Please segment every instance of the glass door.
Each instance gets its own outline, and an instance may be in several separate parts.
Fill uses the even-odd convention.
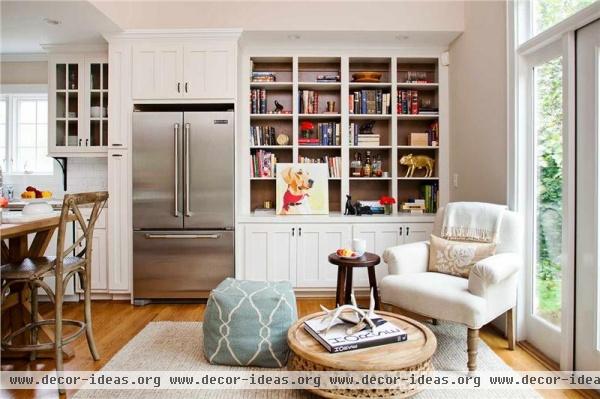
[[[56,107],[55,130],[56,146],[80,146],[82,143],[79,137],[79,90],[80,86],[79,77],[79,65],[76,63],[56,63]]]
[[[563,122],[563,58],[559,41],[557,45],[542,53],[528,58],[528,77],[530,84],[530,116],[528,134],[529,148],[528,155],[529,181],[528,188],[529,242],[528,249],[531,268],[528,272],[526,321],[527,325],[527,340],[555,361],[559,362],[561,351],[562,298],[564,250],[563,236],[565,213],[565,200],[564,196],[565,176],[563,150],[565,144]]]
[[[575,298],[576,307],[575,316],[575,370],[600,370],[600,273],[599,269],[600,257],[600,197],[599,193],[600,175],[599,111],[600,77],[600,21],[596,21],[577,31],[576,36],[577,71],[576,69],[577,91],[576,110],[577,160],[576,265]]]
[[[88,64],[89,88],[89,137],[85,139],[85,145],[93,147],[108,146],[108,63],[104,62],[93,62]]]

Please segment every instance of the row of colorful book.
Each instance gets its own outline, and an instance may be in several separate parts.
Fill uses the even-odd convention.
[[[372,89],[366,90],[356,91],[349,95],[349,114],[391,114],[391,93],[385,93],[380,89]]]
[[[318,123],[316,127],[316,137],[300,137],[298,140],[299,145],[341,145],[341,132],[339,123],[331,122],[325,122],[323,123]]]
[[[314,158],[299,156],[299,163],[324,163],[328,165],[329,171],[329,178],[341,178],[341,157],[336,157],[324,156],[321,158]]]
[[[434,183],[429,183],[421,185],[420,189],[422,198],[424,200],[425,210],[426,213],[435,213],[437,210],[438,198],[439,186],[437,182],[432,182]]]
[[[299,113],[304,114],[319,114],[319,98],[320,96],[318,92],[313,90],[299,90]]]
[[[276,138],[276,131],[275,127],[271,126],[250,126],[250,145],[252,146],[273,145],[277,145]]]
[[[276,171],[277,158],[275,154],[262,150],[257,150],[255,153],[250,155],[251,171],[251,177],[276,177],[275,169]]]
[[[252,82],[275,82],[276,80],[276,75],[274,72],[270,72],[266,71],[265,72],[257,71],[253,71],[251,75],[251,78]]]
[[[267,114],[267,109],[266,90],[264,89],[252,89],[250,96],[250,112],[253,114]]]

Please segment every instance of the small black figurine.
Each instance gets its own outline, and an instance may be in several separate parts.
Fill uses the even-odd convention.
[[[375,121],[373,120],[369,120],[360,126],[359,131],[360,134],[373,134],[373,130],[372,130],[375,124]]]
[[[280,102],[279,104],[278,100],[274,100],[275,108],[275,110],[273,112],[278,114],[283,112],[284,108],[284,107]]]
[[[356,211],[354,207],[351,202],[351,197],[350,195],[346,195],[347,199],[345,207],[345,210],[344,215],[356,215]]]
[[[357,201],[354,206],[355,210],[357,216],[366,215],[371,215],[373,214],[371,208],[368,206],[362,206],[359,201]]]

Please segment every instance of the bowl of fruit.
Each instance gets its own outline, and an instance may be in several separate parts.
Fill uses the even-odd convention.
[[[23,214],[28,216],[35,215],[45,214],[53,212],[52,206],[48,203],[52,198],[52,192],[39,190],[32,186],[28,186],[25,191],[21,194],[21,200],[27,203],[23,209]]]
[[[336,250],[336,252],[337,256],[343,259],[356,259],[362,256],[362,255],[356,252],[351,249],[343,248]]]

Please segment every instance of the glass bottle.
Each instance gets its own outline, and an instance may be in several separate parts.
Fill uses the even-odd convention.
[[[380,154],[376,154],[375,157],[375,159],[373,163],[373,169],[372,174],[377,177],[381,177],[382,175],[382,163]]]
[[[371,177],[372,173],[371,155],[370,151],[366,151],[365,160],[362,170],[362,176],[365,177]]]
[[[354,159],[351,163],[351,176],[354,177],[360,177],[362,168],[361,154],[357,152],[357,153],[354,154]]]

